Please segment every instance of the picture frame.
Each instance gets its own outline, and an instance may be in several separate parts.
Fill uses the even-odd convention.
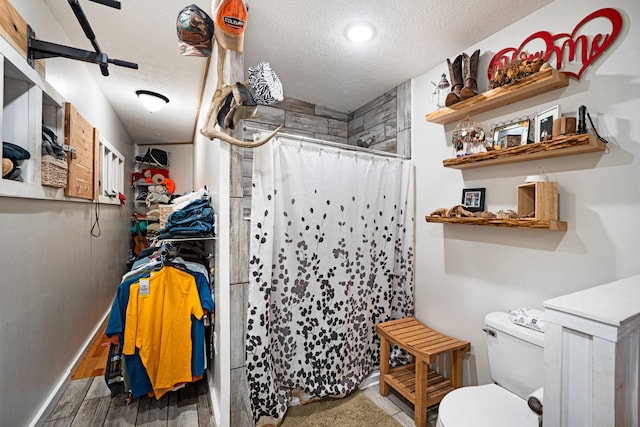
[[[494,130],[493,137],[494,145],[502,149],[510,148],[516,146],[524,145],[528,143],[528,139],[530,124],[530,119],[524,119],[493,128]]]
[[[554,120],[560,117],[560,113],[559,104],[536,115],[535,120],[535,142],[541,142],[546,140],[550,140],[552,137],[553,124]]]
[[[480,212],[484,211],[485,201],[485,188],[468,188],[462,190],[462,199],[461,203],[468,211],[475,212]]]

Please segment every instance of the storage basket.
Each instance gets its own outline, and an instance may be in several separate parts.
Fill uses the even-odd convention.
[[[53,158],[55,157],[47,155],[42,157],[41,166],[41,184],[44,186],[48,186],[60,188],[66,188],[68,179],[68,166],[65,160]]]
[[[169,204],[159,204],[158,210],[160,211],[160,216],[159,220],[161,229],[162,228],[164,228],[166,224],[168,217],[171,213],[173,208],[173,205]]]

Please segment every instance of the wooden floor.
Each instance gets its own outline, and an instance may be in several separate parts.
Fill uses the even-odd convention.
[[[68,388],[56,405],[44,425],[46,427],[92,427],[97,426],[112,427],[139,426],[211,427],[214,425],[208,397],[208,387],[206,378],[196,383],[189,384],[184,388],[175,392],[167,393],[158,400],[144,396],[134,400],[127,406],[123,404],[126,395],[122,394],[112,398],[103,377],[96,377],[72,380]]]
[[[104,335],[106,320],[93,342],[88,349],[73,375],[69,386],[52,411],[44,425],[46,427],[142,426],[213,427],[213,419],[209,402],[206,378],[194,384],[189,384],[181,390],[165,394],[161,399],[146,397],[135,399],[128,405],[124,404],[126,395],[122,394],[112,398],[104,379],[109,349],[108,339]]]
[[[84,356],[78,367],[72,376],[72,380],[85,378],[89,378],[104,375],[106,367],[106,363],[108,358],[109,346],[109,342],[104,333],[106,329],[106,319],[98,334]]]
[[[112,398],[103,378],[108,356],[108,340],[104,337],[105,323],[73,374],[70,386],[53,409],[44,426],[49,427],[139,426],[214,427],[213,419],[208,394],[206,378],[179,391],[168,393],[159,400],[154,398],[144,397],[133,400],[129,406],[124,406],[125,394]],[[365,389],[363,393],[404,427],[414,427],[414,407],[392,389],[388,397],[382,397],[379,393],[379,387],[375,385]],[[437,416],[437,406],[429,409],[427,417],[427,427],[435,427]]]

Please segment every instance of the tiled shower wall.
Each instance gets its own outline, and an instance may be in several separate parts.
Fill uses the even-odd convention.
[[[244,140],[253,141],[254,128],[272,130],[283,124],[280,132],[317,139],[351,145],[369,144],[367,148],[394,153],[410,157],[411,115],[411,82],[408,81],[383,94],[352,112],[345,113],[290,98],[271,106],[259,106],[257,112],[259,118],[244,121]],[[244,213],[246,217],[250,215],[252,167],[252,149],[243,149],[243,175]]]
[[[244,127],[272,130],[283,124],[281,132],[350,145],[358,145],[358,140],[371,142],[368,148],[410,156],[410,135],[411,131],[410,110],[411,83],[409,80],[350,113],[343,113],[290,98],[272,106],[260,106],[257,112],[260,118],[244,121]],[[232,253],[231,280],[231,378],[231,425],[235,427],[253,427],[253,423],[245,367],[246,308],[248,303],[250,212],[253,150],[232,147],[231,182],[231,249]],[[243,138],[252,141],[254,131],[245,129]]]

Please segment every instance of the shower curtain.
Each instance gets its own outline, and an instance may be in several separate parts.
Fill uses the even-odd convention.
[[[286,412],[292,393],[300,393],[308,397],[343,396],[354,390],[379,364],[379,338],[375,331],[375,324],[391,319],[413,315],[414,203],[413,169],[410,161],[351,151],[280,137],[254,151],[250,257],[249,305],[247,315],[246,367],[251,400],[256,426],[276,425]]]

